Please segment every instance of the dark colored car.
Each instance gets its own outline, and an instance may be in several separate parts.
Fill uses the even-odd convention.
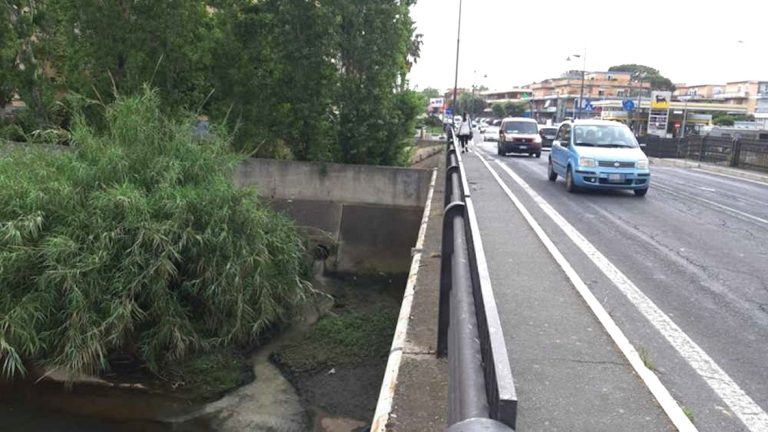
[[[558,129],[556,126],[539,126],[539,133],[542,139],[542,147],[551,147],[553,142],[556,138]]]

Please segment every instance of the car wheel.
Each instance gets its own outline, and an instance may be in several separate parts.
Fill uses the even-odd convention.
[[[548,165],[548,177],[549,181],[555,182],[558,176],[556,172],[554,171],[553,166],[551,159],[550,158]]]
[[[541,157],[541,153],[540,151],[536,153],[535,156],[536,158],[540,158]]]
[[[635,188],[634,193],[637,197],[641,197],[645,196],[648,191],[648,188],[643,188],[645,189],[636,189]]]
[[[567,192],[572,193],[576,192],[576,187],[574,183],[573,177],[572,170],[569,166],[566,173],[565,183],[566,181],[566,188]]]

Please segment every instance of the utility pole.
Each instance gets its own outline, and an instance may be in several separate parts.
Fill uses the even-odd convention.
[[[583,107],[583,101],[585,81],[586,58],[586,49],[585,47],[583,58],[583,65],[581,77],[581,84],[579,101],[578,114],[577,118],[580,120]]]
[[[455,77],[453,93],[452,107],[454,111],[454,115],[458,114],[457,113],[457,91],[458,73],[459,59],[460,37],[461,22],[462,4],[462,0],[459,0],[459,15],[458,22],[457,41],[456,58],[455,73]]]

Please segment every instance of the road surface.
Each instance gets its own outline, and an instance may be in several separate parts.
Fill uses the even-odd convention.
[[[540,242],[501,187],[499,179],[539,224],[576,273],[589,288],[641,356],[700,431],[768,431],[768,289],[768,185],[682,168],[653,168],[651,188],[646,198],[637,198],[629,191],[566,193],[562,179],[550,183],[546,177],[548,150],[540,158],[496,156],[495,144],[475,140],[474,149],[464,159],[503,322],[516,328],[505,328],[516,381],[532,379],[520,375],[519,361],[532,359],[521,357],[514,344],[525,344],[525,337],[516,336],[524,324],[520,308],[521,304],[552,303],[551,310],[556,311],[558,299],[545,292],[537,299],[537,283],[550,284],[564,278],[562,269],[551,256],[541,257],[532,241]],[[519,300],[521,290],[513,296],[503,294],[518,285],[526,286],[530,299]],[[525,398],[521,395],[520,417],[525,424]],[[500,259],[493,254],[501,250],[516,256]],[[574,424],[588,424],[588,413]],[[525,259],[528,248],[536,258]],[[605,341],[600,334],[594,340]],[[535,378],[546,379],[546,373]]]

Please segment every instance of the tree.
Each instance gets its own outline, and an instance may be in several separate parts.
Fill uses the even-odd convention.
[[[527,104],[523,102],[510,102],[505,103],[503,107],[506,115],[510,117],[520,117],[525,113],[527,108]]]
[[[415,34],[409,8],[414,0],[330,0],[326,1],[244,0],[172,0],[157,2],[82,0],[6,0],[19,17],[12,21],[12,36],[5,38],[8,28],[0,26],[0,58],[18,58],[23,66],[12,70],[11,85],[28,105],[38,128],[45,124],[69,129],[70,108],[64,109],[67,95],[81,95],[91,102],[84,112],[98,125],[99,108],[120,95],[136,95],[147,82],[159,92],[165,113],[180,113],[190,110],[207,114],[214,123],[227,123],[233,132],[233,145],[240,151],[264,157],[380,164],[398,164],[410,133],[411,118],[405,118],[402,101],[414,101],[407,87],[406,73],[420,56],[421,36]]]
[[[227,136],[215,130],[201,144],[190,133],[190,119],[175,122],[162,115],[157,94],[147,91],[137,97],[121,98],[105,109],[105,123],[96,130],[79,114],[74,119],[72,151],[60,153],[36,146],[12,151],[0,158],[0,284],[0,369],[5,379],[23,376],[30,363],[60,369],[73,375],[100,373],[108,368],[110,358],[116,354],[134,359],[160,375],[188,357],[231,347],[247,347],[272,326],[285,321],[311,289],[301,278],[303,262],[303,242],[292,223],[260,202],[253,189],[237,189],[232,183],[233,168],[240,159],[230,151]]]
[[[0,15],[0,110],[12,99],[14,91],[12,81],[12,72],[16,67],[16,46],[18,42],[16,35],[11,24],[11,15],[15,12],[9,9],[5,11],[5,16]]]
[[[441,93],[437,89],[429,87],[422,89],[421,93],[424,97],[428,99],[441,97]]]
[[[364,163],[390,165],[402,160],[403,151],[412,132],[408,124],[411,120],[403,117],[403,112],[399,111],[398,95],[395,91],[397,81],[406,69],[412,33],[412,23],[408,9],[414,1],[379,0],[334,0],[333,4],[340,21],[339,49],[340,86],[337,103],[339,114],[339,140],[341,161],[348,163]]]
[[[633,76],[642,76],[642,82],[650,82],[652,90],[669,91],[674,91],[675,87],[671,80],[661,75],[658,70],[647,66],[635,64],[622,64],[624,65],[613,66],[608,69],[609,71],[624,72],[628,72],[633,74]]]
[[[723,112],[718,112],[713,115],[712,121],[714,125],[719,126],[732,126],[738,121],[754,121],[754,115],[748,114],[749,115],[737,114],[730,114]]]
[[[506,112],[504,107],[502,104],[496,103],[491,105],[491,107],[494,117],[499,118],[500,118],[504,117]]]
[[[478,96],[473,95],[465,92],[466,93],[462,93],[457,102],[458,108],[458,112],[462,113],[465,112],[469,113],[473,115],[478,115],[482,113],[487,105],[484,99]]]

